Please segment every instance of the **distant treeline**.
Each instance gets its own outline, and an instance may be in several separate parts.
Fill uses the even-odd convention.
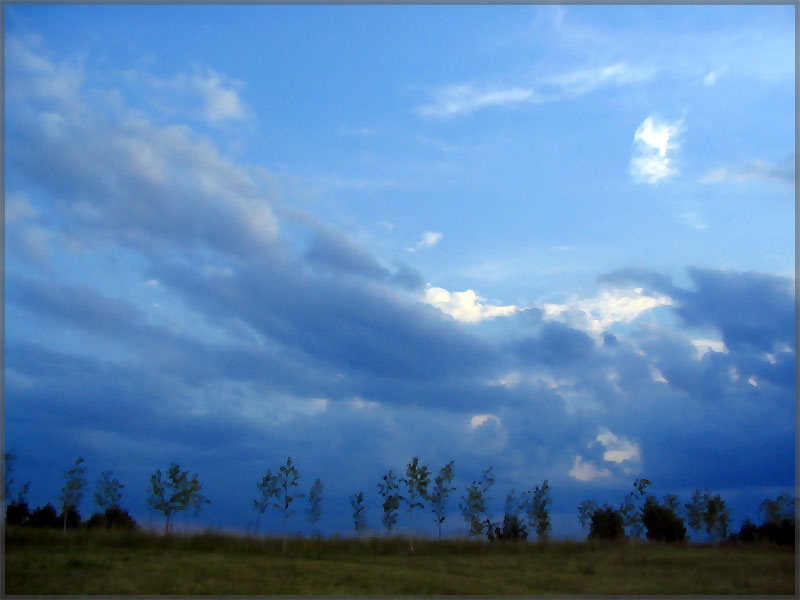
[[[642,539],[643,533],[649,541],[682,542],[687,541],[687,527],[700,534],[704,532],[713,539],[745,543],[766,541],[795,546],[795,499],[790,496],[766,499],[758,507],[763,521],[758,526],[747,517],[737,533],[730,532],[730,510],[720,495],[697,489],[689,502],[682,504],[677,495],[667,493],[660,502],[645,491],[651,483],[648,479],[636,479],[630,492],[617,507],[586,500],[578,506],[578,521],[588,532],[588,540]],[[123,485],[106,470],[96,483],[93,498],[99,510],[83,523],[77,507],[87,488],[83,458],[78,458],[71,469],[64,472],[64,486],[58,503],[60,514],[52,503],[30,511],[26,498],[30,481],[20,487],[13,498],[15,454],[5,453],[5,483],[6,525],[53,528],[114,528],[134,529],[139,526],[121,505]],[[487,499],[495,480],[490,467],[464,491],[458,507],[472,539],[487,538],[491,541],[536,539],[547,542],[552,532],[548,506],[552,505],[548,480],[517,495],[513,489],[506,496],[503,523],[494,523],[487,516]],[[399,510],[404,507],[412,531],[416,509],[432,512],[440,540],[449,496],[457,489],[451,486],[454,476],[454,461],[441,468],[436,476],[414,456],[408,463],[404,476],[398,478],[391,468],[377,485],[382,509],[382,523],[388,535],[396,527]],[[307,494],[299,492],[299,474],[290,457],[273,473],[271,469],[255,485],[257,496],[252,500],[256,518],[253,530],[257,534],[261,515],[271,507],[282,515],[284,548],[288,519],[295,514],[298,500],[306,498],[305,514],[313,533],[322,515],[323,485],[320,479],[315,480]],[[146,505],[165,516],[165,533],[169,532],[175,514],[190,508],[196,512],[211,501],[201,494],[202,487],[197,474],[191,476],[173,461],[167,471],[156,470],[151,476]],[[364,491],[359,491],[350,497],[354,531],[358,534],[366,530]],[[413,553],[413,536],[409,541]]]

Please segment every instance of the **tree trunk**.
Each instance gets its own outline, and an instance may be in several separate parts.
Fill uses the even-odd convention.
[[[438,521],[438,539],[441,540],[441,521]]]
[[[65,507],[63,510],[64,515],[63,522],[63,534],[65,537],[66,533],[67,513],[67,509]]]

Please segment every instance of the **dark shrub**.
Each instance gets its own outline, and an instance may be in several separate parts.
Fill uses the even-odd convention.
[[[79,513],[76,508],[72,507],[66,512],[66,528],[76,528],[80,526],[82,520]],[[64,515],[63,511],[58,517],[58,524],[63,527],[64,519]]]
[[[794,520],[787,519],[783,519],[779,522],[771,522],[765,523],[758,527],[758,536],[760,540],[773,542],[780,545],[785,545],[794,547],[795,543],[795,524]]]
[[[671,508],[663,506],[659,506],[652,497],[649,497],[643,508],[642,522],[647,531],[646,534],[648,540],[662,541],[667,542],[684,541],[686,534],[686,528],[682,520]]]
[[[494,526],[487,518],[487,536],[490,541],[501,540],[527,540],[527,530],[516,515],[505,514],[502,531],[499,526]]]
[[[48,504],[44,507],[40,507],[34,510],[29,517],[27,525],[37,528],[59,528],[59,523],[55,507],[51,504]]]
[[[739,533],[735,535],[735,540],[744,543],[754,543],[758,538],[758,527],[748,519],[745,519],[740,529]]]
[[[26,502],[12,502],[7,506],[6,513],[6,525],[24,525],[30,514],[29,508]]]
[[[103,529],[108,528],[106,517],[103,513],[95,513],[86,521],[85,526],[89,529]]]
[[[131,517],[127,511],[119,508],[110,508],[105,511],[104,517],[106,521],[107,527],[113,529],[136,529],[138,525],[135,520]]]
[[[591,516],[591,528],[588,538],[591,540],[614,540],[621,539],[625,537],[623,521],[622,515],[612,507],[607,506],[604,508],[599,508],[594,511]]]

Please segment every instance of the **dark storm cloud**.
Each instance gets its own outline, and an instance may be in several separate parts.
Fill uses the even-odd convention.
[[[265,336],[296,347],[323,363],[358,372],[388,377],[432,379],[456,373],[467,374],[485,371],[493,360],[491,346],[468,333],[462,325],[444,317],[441,312],[427,305],[398,298],[382,287],[350,280],[308,277],[298,265],[253,261],[228,277],[212,279],[201,276],[195,270],[175,264],[153,267],[153,272],[163,284],[179,292],[189,306],[203,314],[216,315],[236,315]]]
[[[683,290],[676,295],[679,302],[675,312],[688,324],[696,326],[711,325],[719,330],[727,347],[735,350],[771,352],[777,344],[794,346],[794,303],[793,282],[788,278],[756,272],[730,272],[706,269],[690,268],[689,273],[695,285],[696,290]]]
[[[389,271],[384,267],[370,254],[359,247],[342,234],[330,231],[318,231],[314,236],[310,246],[305,254],[305,258],[315,266],[334,271],[341,274],[354,274],[373,279],[384,280],[389,275]]]
[[[514,349],[524,361],[530,364],[542,363],[553,366],[586,361],[591,358],[594,351],[594,344],[591,338],[584,332],[561,323],[550,321],[542,325],[538,335],[524,338],[518,341],[513,345]]]

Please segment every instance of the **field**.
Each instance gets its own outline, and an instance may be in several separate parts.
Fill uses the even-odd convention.
[[[494,543],[459,540],[414,540],[415,554],[410,554],[408,540],[398,538],[340,539],[290,539],[285,554],[280,539],[240,537],[210,532],[193,535],[160,535],[142,532],[68,531],[65,538],[59,530],[8,529],[6,533],[5,594],[190,594],[194,595],[261,594],[460,594],[614,594],[795,594],[795,563],[793,550],[769,545],[698,545],[670,546],[644,543],[594,544],[572,542],[530,543]]]

